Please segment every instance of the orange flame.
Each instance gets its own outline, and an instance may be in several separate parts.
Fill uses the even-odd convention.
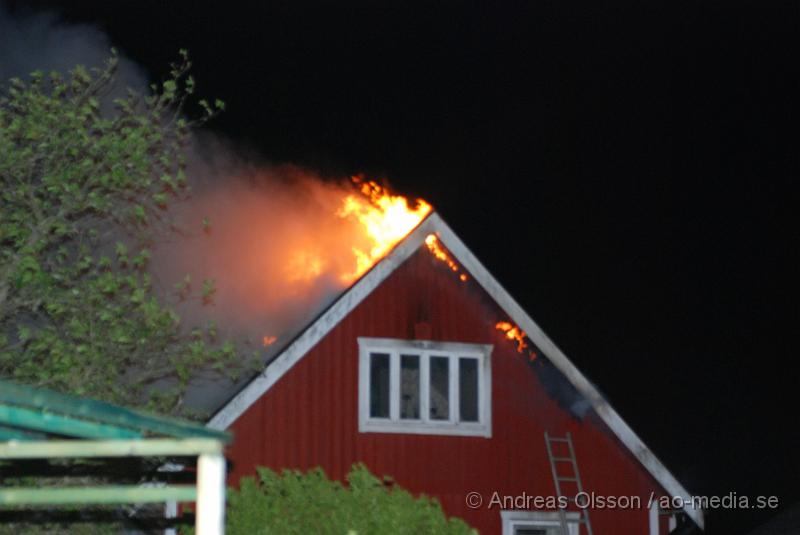
[[[416,200],[415,206],[411,207],[407,198],[389,193],[387,189],[382,187],[373,181],[364,182],[360,177],[352,177],[353,182],[359,187],[361,195],[353,194],[347,195],[337,213],[338,217],[355,219],[360,223],[370,242],[370,247],[366,250],[353,246],[352,251],[355,256],[356,266],[354,270],[340,275],[342,281],[348,283],[354,281],[364,273],[378,260],[384,256],[428,215],[432,209],[431,205],[420,199]]]
[[[269,335],[263,337],[262,343],[264,347],[267,347],[271,345],[275,342],[277,341],[277,336]]]
[[[509,322],[501,321],[496,324],[495,328],[505,333],[507,339],[517,341],[517,352],[523,354],[528,347],[528,345],[525,341],[526,333],[515,325]],[[532,361],[537,358],[537,354],[533,349],[528,351],[529,360]]]
[[[448,266],[452,271],[457,273],[460,269],[457,263],[452,258],[448,252],[442,246],[438,238],[435,234],[430,234],[426,237],[425,242],[429,250],[433,255],[434,257],[448,265]],[[458,278],[463,282],[469,279],[465,273],[461,273]]]
[[[322,274],[326,265],[325,261],[319,256],[312,252],[301,250],[293,253],[285,268],[286,275],[288,282],[308,282],[314,280]]]

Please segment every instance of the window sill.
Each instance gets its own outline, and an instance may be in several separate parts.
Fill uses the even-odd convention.
[[[415,422],[411,421],[395,422],[387,420],[371,420],[360,422],[359,433],[385,433],[431,435],[452,436],[471,436],[491,438],[491,429],[489,425],[477,423],[455,423],[443,422],[439,423],[427,422]]]

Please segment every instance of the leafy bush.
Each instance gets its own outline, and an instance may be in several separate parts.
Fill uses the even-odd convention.
[[[329,480],[321,469],[312,470],[305,474],[287,469],[281,475],[263,466],[257,469],[258,477],[243,477],[238,490],[230,489],[228,493],[227,532],[231,535],[302,534],[370,535],[377,534],[476,534],[475,530],[459,519],[446,517],[438,502],[423,495],[417,498],[392,483],[390,479],[379,480],[362,464],[355,464],[347,477],[347,485]]]

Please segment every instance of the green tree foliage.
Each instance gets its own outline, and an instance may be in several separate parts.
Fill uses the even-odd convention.
[[[88,70],[79,66],[66,74],[33,72],[28,80],[14,79],[0,89],[0,375],[14,380],[129,405],[146,405],[164,412],[178,412],[190,371],[205,367],[228,371],[237,356],[234,344],[217,341],[216,328],[190,329],[182,325],[178,314],[156,297],[149,267],[153,243],[176,230],[169,217],[168,204],[187,194],[185,145],[192,129],[221,110],[224,104],[200,102],[203,113],[195,120],[184,119],[184,104],[195,89],[184,50],[180,62],[172,66],[170,78],[144,95],[128,89],[122,98],[111,99],[117,59],[115,53],[102,69]],[[194,292],[190,276],[175,287],[175,300],[195,299],[206,304],[213,298],[213,281],[203,281]]]
[[[348,485],[329,480],[320,468],[304,474],[288,470],[279,475],[267,468],[258,467],[258,477],[243,477],[238,490],[229,489],[226,532],[232,535],[305,534],[309,533],[339,535],[389,534],[393,535],[446,534],[457,535],[478,533],[461,520],[446,517],[437,501],[423,496],[416,498],[387,479],[382,481],[371,474],[363,464],[355,464],[347,477]]]

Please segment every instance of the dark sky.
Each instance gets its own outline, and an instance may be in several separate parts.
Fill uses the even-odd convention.
[[[68,21],[98,24],[120,50],[158,78],[180,48],[189,48],[202,94],[225,99],[229,109],[209,127],[272,162],[293,162],[333,176],[359,172],[386,178],[397,190],[428,199],[487,267],[591,380],[690,491],[707,495],[777,495],[785,505],[799,500],[798,376],[792,364],[799,308],[794,284],[799,267],[790,255],[797,247],[796,201],[790,195],[798,175],[797,124],[799,3],[762,1],[472,2],[380,2],[137,2],[26,1],[8,4],[11,10],[54,8]],[[708,533],[740,534],[770,512],[710,512]]]

